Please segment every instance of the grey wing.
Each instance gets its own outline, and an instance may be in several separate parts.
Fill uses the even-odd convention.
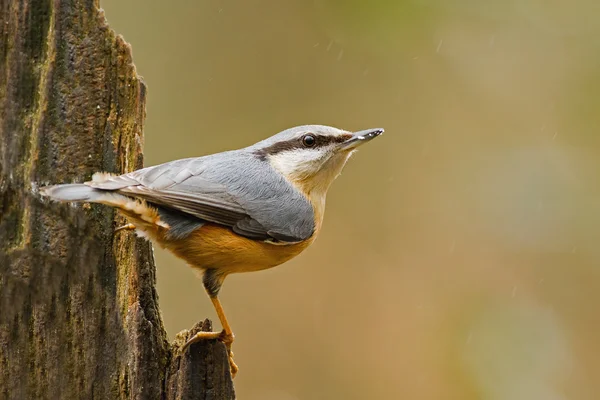
[[[87,184],[98,189],[114,190],[126,195],[146,200],[163,208],[176,210],[200,219],[229,227],[238,234],[255,239],[274,239],[286,242],[295,242],[305,240],[312,235],[314,228],[314,216],[312,208],[307,199],[267,165],[248,154],[230,152],[212,156],[176,161],[140,170],[124,175],[97,182],[92,181]]]

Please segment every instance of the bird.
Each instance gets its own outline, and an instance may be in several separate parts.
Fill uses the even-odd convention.
[[[385,129],[377,128],[352,132],[324,125],[302,125],[285,130],[247,147],[193,158],[186,158],[144,168],[120,175],[97,171],[88,182],[51,185],[40,188],[41,194],[57,201],[99,203],[117,208],[129,223],[116,229],[136,230],[137,234],[155,242],[203,273],[202,283],[214,307],[222,327],[221,331],[196,333],[181,348],[182,355],[191,344],[205,339],[218,339],[226,345],[232,378],[238,371],[231,348],[234,335],[219,299],[220,288],[228,274],[263,270],[277,266],[295,257],[313,243],[322,226],[328,189],[357,148],[382,134]]]

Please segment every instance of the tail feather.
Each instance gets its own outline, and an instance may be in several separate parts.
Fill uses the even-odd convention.
[[[66,202],[86,202],[99,203],[118,208],[135,223],[136,227],[144,231],[148,229],[155,230],[158,228],[170,228],[169,224],[162,221],[157,209],[148,205],[144,200],[133,198],[120,194],[113,190],[99,189],[92,187],[87,184],[62,184],[58,185],[48,186],[40,188],[40,193],[54,200]],[[188,223],[185,227],[178,228],[176,235],[187,234],[191,228]],[[200,224],[192,222],[192,226],[196,227]]]
[[[40,188],[40,193],[55,200],[69,202],[94,202],[100,200],[104,197],[104,191],[96,189],[84,184],[64,184],[60,185],[48,186]]]

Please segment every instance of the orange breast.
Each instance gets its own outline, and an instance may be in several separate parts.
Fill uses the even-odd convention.
[[[164,235],[159,234],[157,238],[159,243],[190,264],[191,266],[204,269],[209,268],[216,268],[227,274],[231,273],[255,271],[270,268],[285,262],[296,256],[313,242],[315,235],[305,241],[293,244],[275,244],[250,239],[237,235],[229,229],[213,224],[206,224],[182,240],[166,240]]]
[[[132,200],[124,202],[111,202],[110,205],[118,207],[138,229],[162,246],[184,260],[193,267],[202,269],[213,268],[219,269],[223,274],[254,271],[270,268],[286,262],[300,253],[314,241],[321,224],[323,203],[316,207],[316,226],[314,234],[307,240],[292,244],[275,244],[262,241],[249,239],[236,234],[230,229],[215,224],[207,223],[183,239],[169,239],[167,235],[168,225],[161,221],[156,209],[149,207],[146,203]]]

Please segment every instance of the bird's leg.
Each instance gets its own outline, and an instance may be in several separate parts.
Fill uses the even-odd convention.
[[[234,336],[224,312],[223,308],[217,296],[210,297],[219,319],[223,327],[223,330],[219,332],[203,332],[205,331],[198,332],[183,345],[182,350],[183,351],[190,345],[200,340],[213,339],[218,339],[226,345],[228,351],[231,352],[231,345],[234,340]]]
[[[234,335],[228,322],[221,304],[217,296],[211,297],[211,299],[219,319],[223,328],[222,332],[220,334],[219,338],[225,345],[228,353],[230,366],[232,377],[236,377],[235,376],[238,370],[238,368],[233,359],[233,353],[231,349],[232,344],[234,340]]]
[[[183,345],[182,350],[183,353],[189,345],[202,340],[213,339],[217,339],[225,344],[228,354],[232,378],[236,375],[238,368],[233,359],[233,354],[231,347],[234,340],[234,336],[222,306],[218,298],[218,293],[223,282],[224,276],[211,269],[205,271],[203,278],[203,284],[212,302],[223,329],[221,332],[198,332]]]
[[[128,223],[115,229],[115,233],[116,232],[123,230],[134,230],[137,228],[132,223]]]

